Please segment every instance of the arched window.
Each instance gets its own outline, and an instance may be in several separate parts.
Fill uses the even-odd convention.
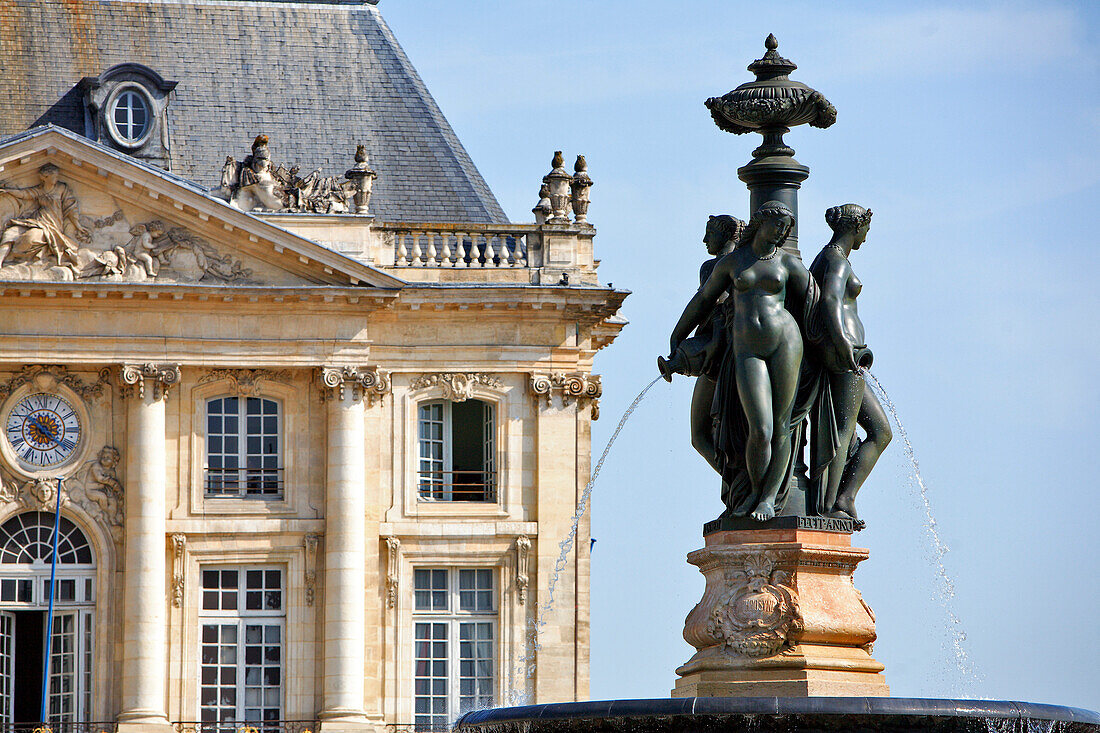
[[[51,564],[53,555],[52,541],[55,514],[46,512],[30,512],[15,516],[0,526],[0,564]],[[58,542],[58,564],[92,564],[94,560],[91,547],[83,533],[73,522],[62,516],[59,523]]]
[[[419,496],[421,500],[490,502],[496,500],[495,441],[494,407],[481,400],[472,399],[461,402],[441,400],[421,403],[418,411],[419,468]]]
[[[62,516],[58,522],[58,544],[56,576],[51,583],[55,513],[28,512],[10,518],[0,526],[0,726],[7,730],[13,721],[38,719],[43,685],[43,665],[47,635],[50,639],[50,664],[47,712],[50,725],[87,721],[90,717],[95,653],[94,627],[96,566],[93,551],[84,533],[70,520]],[[51,587],[54,605],[52,626],[49,617]]]
[[[282,499],[284,490],[281,445],[281,414],[279,402],[268,398],[227,396],[210,399],[206,401],[207,437],[207,461],[205,483],[206,497],[231,497],[257,499]]]
[[[119,92],[113,101],[110,113],[114,128],[123,144],[136,145],[142,141],[149,129],[152,115],[149,103],[143,94],[132,88],[127,88]]]

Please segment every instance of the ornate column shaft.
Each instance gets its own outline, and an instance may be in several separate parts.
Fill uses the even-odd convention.
[[[166,627],[166,494],[165,403],[171,386],[180,381],[179,365],[125,364],[120,373],[121,393],[127,400],[127,479],[129,487],[124,526],[125,548],[121,711],[119,715],[120,730],[147,730],[151,727],[167,726],[165,695],[167,636]]]
[[[361,372],[353,367],[322,367],[320,374],[323,398],[328,402],[327,433],[326,524],[324,551],[324,640],[323,695],[320,717],[329,728],[365,725],[364,696],[366,539],[365,534],[365,404],[388,391],[389,382],[385,373],[374,371]]]

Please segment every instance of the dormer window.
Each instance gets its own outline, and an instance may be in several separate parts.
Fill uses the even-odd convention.
[[[127,86],[119,89],[109,103],[109,129],[116,142],[127,147],[139,147],[151,131],[151,105],[144,94],[135,86]]]
[[[135,157],[165,168],[170,168],[170,141],[168,119],[168,104],[177,82],[164,79],[154,70],[136,63],[125,63],[114,66],[95,77],[85,77],[79,84],[84,93],[86,109],[86,136]]]

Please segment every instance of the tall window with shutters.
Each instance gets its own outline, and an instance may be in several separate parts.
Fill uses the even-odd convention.
[[[495,705],[497,678],[497,602],[494,569],[419,568],[414,570],[414,723],[416,730],[446,731],[457,717],[467,711]]]
[[[493,404],[479,400],[471,399],[461,402],[439,400],[421,403],[418,408],[418,439],[419,445],[418,488],[420,501],[496,502],[497,473],[496,468],[496,424]]]

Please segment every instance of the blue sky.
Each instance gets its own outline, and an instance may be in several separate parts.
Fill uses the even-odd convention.
[[[564,0],[553,2],[384,1],[379,7],[512,220],[528,221],[553,150],[586,155],[594,182],[589,218],[596,226],[601,278],[633,291],[623,310],[632,323],[595,364],[605,388],[592,448],[600,452],[624,407],[655,374],[654,360],[695,286],[708,214],[747,216],[748,195],[736,176],[760,138],[722,133],[701,103],[752,78],[744,66],[761,55],[766,34],[776,33],[782,53],[800,66],[792,76],[823,92],[838,109],[838,122],[828,131],[799,127],[786,138],[811,173],[800,196],[800,244],[809,258],[829,239],[822,212],[829,206],[854,200],[876,211],[868,243],[851,259],[865,286],[859,302],[878,374],[897,404],[922,466],[938,530],[949,551],[943,561],[957,591],[949,606],[959,618],[974,675],[956,665],[921,505],[909,480],[900,441],[895,441],[860,494],[861,515],[869,521],[855,543],[872,551],[855,580],[879,618],[876,651],[894,695],[1003,698],[1100,708],[1100,612],[1098,450],[1100,391],[1098,199],[1100,192],[1100,2],[923,3]],[[690,381],[654,387],[610,454],[593,496],[592,698],[666,696],[690,650],[681,637],[683,619],[702,593],[702,577],[683,557],[701,545],[700,525],[721,511],[716,478],[689,446],[687,424]]]

